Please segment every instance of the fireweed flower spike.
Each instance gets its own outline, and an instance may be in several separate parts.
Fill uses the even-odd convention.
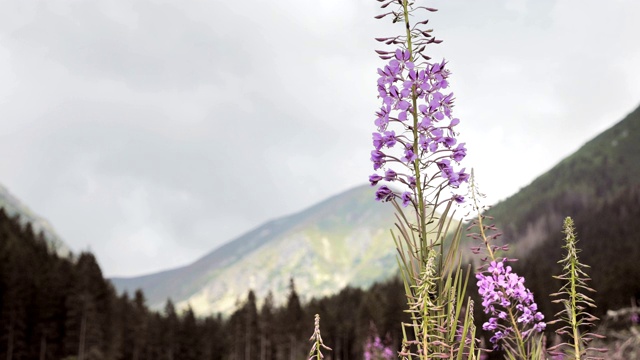
[[[461,195],[450,193],[468,181],[469,175],[459,165],[466,155],[465,144],[458,141],[457,128],[461,120],[453,117],[454,95],[449,89],[450,72],[446,61],[433,62],[425,53],[427,45],[440,43],[431,34],[431,30],[422,28],[429,21],[409,22],[425,10],[432,11],[436,10],[415,4],[419,0],[379,0],[383,9],[397,8],[376,18],[393,15],[394,22],[402,23],[404,35],[375,39],[390,46],[391,50],[375,50],[385,64],[377,70],[379,76],[376,85],[380,106],[375,112],[371,157],[375,173],[369,176],[370,185],[378,187],[375,193],[376,200],[394,204],[397,217],[397,233],[391,232],[397,247],[400,271],[404,282],[411,322],[402,324],[403,338],[402,349],[399,354],[402,359],[422,359],[445,358],[463,360],[479,358],[473,320],[473,302],[464,295],[470,274],[461,269],[459,245],[462,229],[449,213],[453,205],[465,201]]]
[[[309,340],[313,343],[312,347],[310,351],[308,360],[320,360],[324,358],[324,356],[321,351],[323,348],[330,351],[333,350],[325,345],[324,345],[320,331],[320,316],[316,313],[314,320],[314,331],[312,335]]]
[[[454,100],[453,93],[447,92],[449,72],[445,62],[432,64],[425,62],[414,64],[411,60],[414,56],[409,49],[397,49],[394,55],[384,69],[379,69],[378,92],[382,105],[376,113],[375,125],[378,131],[372,134],[374,149],[371,154],[374,170],[384,170],[387,164],[394,164],[401,173],[407,173],[418,178],[424,183],[429,183],[430,178],[425,170],[436,163],[442,178],[446,180],[445,185],[456,188],[469,178],[463,169],[455,172],[453,163],[459,164],[466,155],[465,143],[458,144],[454,128],[460,123],[459,119],[452,117],[452,109]],[[393,149],[397,143],[402,144],[400,148]],[[384,179],[390,182],[395,179]],[[400,135],[396,137],[396,129]]]
[[[377,132],[373,133],[373,148],[371,159],[375,171],[393,171],[417,179],[421,186],[409,188],[422,207],[424,205],[423,192],[430,188],[440,190],[446,187],[457,188],[469,179],[465,169],[457,170],[454,168],[466,155],[465,143],[458,144],[456,127],[461,121],[451,116],[454,103],[454,94],[448,91],[450,74],[445,60],[433,63],[429,62],[430,58],[423,53],[427,44],[441,42],[430,35],[430,30],[419,30],[415,24],[412,30],[407,30],[407,36],[377,39],[386,43],[400,46],[392,51],[377,51],[381,58],[389,62],[383,67],[378,69],[377,89],[381,104],[374,121]],[[401,3],[401,9],[393,13],[397,19],[403,18],[408,26],[407,15],[412,11],[413,1],[395,0],[383,3],[384,8],[393,3]],[[404,206],[409,204],[407,195],[394,192],[388,196],[376,196],[376,200],[387,201],[396,197],[401,198]],[[375,173],[369,178],[373,187],[380,181]],[[398,181],[396,177],[385,176],[383,181],[390,182]],[[433,177],[433,173],[429,174],[428,168],[437,169],[438,177]],[[458,202],[462,199],[453,195]],[[419,6],[430,11],[436,10]]]
[[[490,316],[489,320],[483,324],[483,330],[494,333],[490,340],[495,349],[502,348],[507,352],[508,358],[525,360],[532,359],[539,359],[543,351],[543,338],[540,333],[546,328],[543,314],[539,311],[532,292],[525,287],[525,279],[517,275],[508,264],[511,259],[503,258],[498,258],[497,253],[504,250],[506,246],[498,246],[490,243],[501,235],[493,225],[485,225],[483,222],[485,218],[481,213],[477,198],[481,195],[477,189],[472,172],[470,193],[472,197],[475,210],[478,216],[471,228],[476,227],[480,232],[467,235],[481,242],[481,246],[473,248],[472,252],[477,253],[484,247],[487,256],[483,259],[485,263],[476,275],[478,291],[482,298],[483,311]]]
[[[489,340],[497,347],[498,342],[509,334],[514,333],[513,325],[501,325],[506,320],[510,320],[510,316],[515,317],[517,324],[529,328],[520,334],[525,341],[532,331],[541,332],[547,325],[542,321],[544,317],[538,310],[531,291],[524,286],[525,279],[512,272],[512,268],[506,264],[506,259],[491,261],[486,272],[476,274],[477,283],[480,295],[482,296],[484,312],[491,315],[489,321],[483,324],[483,330],[494,331],[495,335]]]
[[[556,319],[552,322],[564,325],[555,332],[567,340],[549,349],[550,354],[558,356],[570,355],[574,360],[591,359],[603,359],[593,355],[607,350],[588,346],[594,338],[603,338],[603,336],[591,332],[590,328],[595,326],[594,322],[599,319],[589,313],[587,309],[596,307],[594,300],[585,294],[588,292],[596,292],[586,284],[590,279],[586,272],[591,267],[580,262],[578,255],[580,251],[577,246],[577,239],[572,218],[568,217],[564,220],[563,229],[565,236],[565,243],[563,247],[566,251],[566,256],[558,262],[563,265],[563,274],[553,277],[562,281],[563,285],[558,292],[550,295],[560,298],[552,302],[563,304],[564,309],[556,314]]]

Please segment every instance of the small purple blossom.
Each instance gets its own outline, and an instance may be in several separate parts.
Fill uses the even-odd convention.
[[[373,174],[369,176],[369,180],[371,184],[371,186],[373,186],[377,185],[377,183],[383,179],[383,177],[377,174]]]
[[[375,150],[379,150],[383,147],[384,143],[382,135],[379,133],[372,133],[373,143]]]
[[[382,185],[376,192],[375,196],[377,201],[382,201],[384,202],[391,201],[395,196],[394,192],[386,186]]]
[[[385,154],[378,150],[375,150],[371,151],[371,160],[374,164],[374,170],[377,170],[381,168],[385,163]]]
[[[364,360],[391,360],[397,358],[397,357],[393,350],[389,347],[384,345],[381,340],[377,335],[374,340],[368,339],[368,340],[364,347]]]
[[[395,145],[397,141],[395,133],[395,131],[386,131],[384,132],[384,136],[382,139],[386,147],[391,148]]]
[[[386,104],[382,106],[378,112],[376,112],[377,117],[374,123],[376,123],[375,124],[379,131],[383,131],[387,128],[389,121],[389,114],[391,110],[391,106],[387,104]]]
[[[410,192],[404,192],[401,197],[402,199],[402,204],[405,208],[407,206],[411,203],[412,197],[412,193]]]
[[[453,157],[452,155],[453,160],[459,163],[466,155],[466,152],[465,143],[460,143],[453,151]]]
[[[392,148],[397,142],[397,140],[394,131],[385,131],[381,133],[376,132],[372,133],[372,140],[375,150],[380,151],[383,147]]]
[[[402,161],[407,163],[411,163],[417,159],[417,155],[413,152],[413,149],[408,146],[407,147],[405,150],[404,155],[402,159]]]
[[[388,169],[385,173],[384,179],[387,181],[393,181],[397,178],[397,174],[394,170],[390,169]]]
[[[408,176],[407,179],[408,184],[410,189],[415,189],[416,185],[416,178],[413,176]]]

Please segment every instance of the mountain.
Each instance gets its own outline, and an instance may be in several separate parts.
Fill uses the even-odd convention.
[[[565,217],[570,216],[574,219],[578,242],[580,262],[590,266],[588,273],[592,280],[588,284],[598,292],[589,294],[598,306],[593,312],[595,316],[604,316],[606,311],[627,306],[640,306],[640,266],[638,262],[640,254],[640,207],[640,106],[622,120],[597,136],[517,193],[487,211],[499,229],[504,231],[503,241],[510,244],[514,251],[509,257],[520,258],[513,265],[514,271],[526,278],[527,285],[538,298],[547,299],[546,295],[558,291],[561,284],[550,275],[562,273],[557,262],[564,256],[563,244],[562,223]],[[548,319],[562,309],[544,299],[537,304]]]
[[[374,189],[368,186],[361,186],[342,193],[296,214],[271,221],[235,239],[188,266],[140,277],[111,279],[118,290],[132,292],[139,288],[143,290],[153,308],[160,309],[169,297],[182,308],[190,304],[197,313],[204,315],[214,312],[229,313],[234,310],[239,299],[244,299],[249,289],[253,289],[258,299],[263,299],[269,291],[273,292],[277,303],[282,303],[289,287],[289,278],[295,278],[297,291],[303,300],[335,293],[345,286],[365,287],[392,276],[397,270],[395,250],[389,231],[394,222],[393,206],[373,202]],[[491,208],[487,214],[495,217],[497,224],[505,233],[503,239],[513,245],[517,256],[521,257],[542,244],[548,237],[559,235],[564,216],[575,216],[611,203],[629,188],[640,185],[640,107],[613,127],[599,135],[513,196]]]
[[[179,308],[190,304],[197,313],[202,315],[214,312],[228,313],[235,310],[237,300],[245,297],[249,289],[253,289],[259,299],[264,298],[269,291],[273,292],[277,304],[283,302],[288,290],[290,278],[294,278],[297,291],[303,299],[334,294],[347,285],[364,287],[393,276],[397,271],[395,246],[388,232],[394,223],[393,205],[374,202],[374,187],[361,186],[332,197],[301,212],[268,222],[217,249],[190,265],[150,275],[132,278],[116,278],[110,279],[118,290],[131,292],[138,288],[142,288],[152,308],[161,308],[170,296]]]
[[[513,244],[519,254],[524,254],[537,245],[550,234],[560,234],[563,219],[567,216],[575,216],[588,209],[594,209],[631,188],[640,185],[640,106],[621,121],[585,144],[577,151],[537,178],[530,184],[512,196],[492,207],[486,214],[495,218],[496,225],[504,232],[504,241]]]
[[[45,219],[36,214],[8,191],[4,186],[0,184],[0,208],[4,208],[7,215],[11,217],[19,216],[20,221],[23,225],[30,223],[33,229],[36,234],[42,232],[51,249],[55,249],[59,256],[67,257],[71,254],[71,250],[69,248],[55,231],[51,224]]]

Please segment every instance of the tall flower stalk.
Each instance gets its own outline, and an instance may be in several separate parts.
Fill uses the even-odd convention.
[[[324,355],[322,353],[322,349],[325,349],[331,351],[332,349],[325,345],[323,342],[320,330],[320,318],[319,314],[316,314],[314,320],[314,331],[312,335],[309,340],[313,343],[310,351],[308,360],[319,360],[324,359]]]
[[[368,178],[372,186],[379,186],[376,192],[376,200],[392,202],[396,209],[397,221],[395,230],[391,232],[398,250],[398,262],[404,282],[411,322],[402,325],[404,337],[401,355],[403,359],[421,358],[473,359],[477,356],[475,332],[472,314],[473,303],[464,296],[471,269],[462,270],[459,246],[461,235],[461,224],[453,218],[452,204],[464,201],[462,196],[448,191],[457,189],[470,178],[464,169],[458,169],[460,161],[466,156],[465,144],[458,142],[456,128],[460,121],[453,117],[454,94],[448,91],[450,74],[445,60],[434,62],[424,52],[428,45],[442,42],[433,37],[431,29],[423,29],[429,20],[411,23],[413,17],[423,11],[432,12],[436,9],[416,5],[414,0],[380,0],[382,8],[392,7],[396,9],[380,15],[376,18],[392,17],[394,23],[404,24],[403,35],[376,39],[380,42],[392,46],[392,50],[375,50],[387,64],[378,70],[379,77],[377,87],[381,105],[376,114],[371,159],[375,173]]]
[[[555,278],[563,281],[563,285],[558,292],[550,295],[560,298],[552,302],[563,304],[563,309],[555,317],[559,319],[555,321],[565,324],[555,332],[569,340],[550,348],[552,354],[561,355],[568,354],[576,360],[591,359],[600,359],[600,357],[590,355],[604,350],[589,347],[589,342],[596,338],[602,337],[588,330],[594,326],[593,322],[599,319],[588,313],[588,308],[596,308],[595,301],[588,296],[584,292],[596,292],[586,284],[590,279],[585,271],[589,266],[581,263],[578,258],[579,250],[576,245],[577,241],[573,221],[570,217],[566,217],[563,226],[563,231],[565,235],[565,243],[563,247],[566,251],[565,257],[558,262],[563,265],[563,273]]]
[[[377,91],[382,104],[375,114],[371,159],[375,173],[369,176],[370,185],[378,186],[375,196],[378,201],[391,202],[395,208],[397,221],[391,233],[398,251],[398,262],[405,289],[411,322],[402,324],[403,342],[399,356],[403,359],[475,359],[481,356],[473,320],[473,303],[465,294],[471,271],[461,269],[461,222],[454,219],[453,205],[466,201],[458,192],[459,187],[469,181],[470,175],[459,165],[466,155],[465,144],[458,141],[457,127],[461,121],[453,116],[454,94],[448,91],[450,73],[445,60],[433,62],[425,52],[428,45],[440,43],[425,26],[429,20],[412,22],[422,11],[435,12],[433,8],[415,5],[418,0],[378,0],[383,9],[393,8],[375,18],[389,17],[404,27],[402,35],[375,39],[393,48],[389,50],[376,50],[380,58],[386,61],[385,66],[378,69]],[[507,246],[494,243],[500,235],[494,226],[484,224],[485,216],[481,213],[477,200],[478,191],[472,179],[470,192],[478,216],[471,228],[477,226],[478,232],[470,235],[481,243],[471,251],[486,254],[475,276],[484,312],[491,317],[481,327],[492,334],[490,341],[496,349],[503,349],[507,359],[522,360],[544,359],[546,354],[543,332],[546,324],[530,290],[525,285],[525,279],[515,273],[509,263],[515,260],[504,257]],[[576,291],[587,288],[581,275],[585,275],[575,256],[576,250],[567,245],[569,254],[565,260],[565,274],[559,278],[569,281],[559,294],[568,294],[562,314],[570,329],[575,359],[582,359],[588,334],[581,334],[579,327],[589,324],[592,319],[584,310],[584,306],[592,306],[592,300]]]
[[[477,218],[470,228],[476,227],[479,231],[468,235],[473,238],[480,241],[481,245],[471,249],[475,253],[485,252],[486,256],[482,259],[483,263],[476,275],[478,291],[482,298],[483,311],[490,316],[489,320],[483,324],[483,330],[494,333],[490,340],[495,350],[501,348],[505,351],[507,358],[525,360],[544,358],[544,340],[541,333],[546,327],[543,314],[539,312],[532,293],[524,284],[526,279],[517,275],[508,264],[515,260],[500,256],[501,252],[509,249],[507,245],[497,245],[493,243],[500,235],[495,227],[484,223],[485,217],[481,212],[478,203],[479,192],[476,187],[474,176],[472,174],[471,191]]]

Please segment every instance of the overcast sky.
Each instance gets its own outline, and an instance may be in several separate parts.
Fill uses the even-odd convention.
[[[295,212],[343,190],[365,183],[372,169],[369,157],[376,99],[376,68],[383,65],[372,50],[380,47],[372,38],[397,34],[403,29],[372,17],[380,12],[375,0],[54,1],[0,1],[0,183],[51,223],[74,251],[93,250],[107,276],[144,274],[189,263],[234,237],[270,219]],[[435,35],[445,41],[428,51],[436,60],[446,56],[453,74],[450,82],[458,100],[454,111],[461,120],[459,138],[468,144],[467,167],[473,167],[490,204],[513,194],[597,134],[615,123],[640,104],[640,0],[438,0],[425,3],[441,10],[429,15]]]

